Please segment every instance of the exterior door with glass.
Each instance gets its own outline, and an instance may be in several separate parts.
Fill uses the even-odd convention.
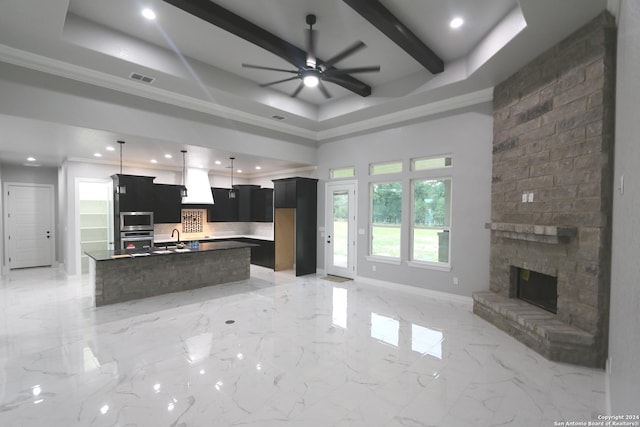
[[[326,198],[325,255],[325,269],[327,274],[350,278],[354,278],[356,273],[356,182],[330,182],[326,184]]]

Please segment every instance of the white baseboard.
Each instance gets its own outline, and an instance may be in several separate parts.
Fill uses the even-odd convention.
[[[410,293],[426,297],[434,298],[465,305],[471,308],[473,304],[473,299],[470,297],[454,294],[411,286],[397,283],[373,279],[367,277],[357,276],[356,279],[358,282],[365,283],[393,290],[400,290],[404,292]]]

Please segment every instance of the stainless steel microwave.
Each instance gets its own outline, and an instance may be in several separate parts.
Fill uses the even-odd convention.
[[[153,212],[120,212],[120,231],[132,231],[153,230],[154,226],[154,219]]]

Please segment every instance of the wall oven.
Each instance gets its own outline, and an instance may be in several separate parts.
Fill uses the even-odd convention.
[[[120,232],[131,231],[149,231],[153,232],[154,224],[153,212],[120,212]]]
[[[154,241],[153,230],[148,231],[125,231],[120,233],[121,249],[128,250],[146,250],[150,249],[153,245]]]

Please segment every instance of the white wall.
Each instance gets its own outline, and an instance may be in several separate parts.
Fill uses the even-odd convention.
[[[640,96],[640,82],[637,77],[640,66],[640,3],[636,0],[622,0],[618,24],[615,154],[612,253],[609,360],[611,414],[638,414],[640,407],[640,369],[638,363],[640,352],[640,170],[638,164],[640,157],[638,103]],[[624,195],[618,190],[621,177],[624,177]]]
[[[491,165],[493,129],[492,109],[490,104],[484,104],[473,109],[401,127],[346,139],[322,145],[318,153],[319,202],[318,221],[320,226],[324,226],[324,188],[331,168],[355,166],[358,186],[357,205],[359,229],[365,229],[365,235],[358,235],[357,246],[357,276],[404,284],[427,289],[469,296],[475,291],[489,289],[489,232],[484,226],[490,219],[491,177]],[[453,154],[453,167],[445,171],[443,176],[452,176],[452,194],[451,271],[447,272],[411,267],[405,264],[409,253],[408,232],[403,231],[402,266],[367,261],[369,238],[369,184],[372,180],[368,174],[369,163],[393,160],[403,160],[405,171],[409,170],[410,159],[449,153]],[[403,182],[403,221],[409,222],[408,214],[410,203],[410,172],[403,172],[399,175]],[[324,241],[318,233],[318,268],[324,268]],[[458,277],[459,285],[453,285],[453,277]],[[371,269],[375,263],[376,273]]]

